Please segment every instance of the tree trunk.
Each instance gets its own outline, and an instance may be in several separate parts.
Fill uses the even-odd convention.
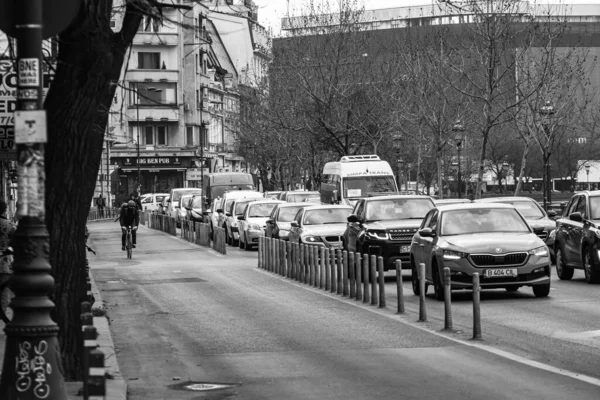
[[[478,176],[475,197],[475,199],[481,199],[481,193],[483,181],[483,177],[485,166],[486,153],[486,149],[488,138],[489,131],[483,132],[483,138],[480,156],[478,171]]]
[[[48,129],[45,166],[46,180],[46,222],[50,236],[50,260],[55,284],[52,298],[56,306],[53,316],[60,328],[59,341],[62,354],[65,380],[81,379],[82,370],[81,353],[80,305],[86,295],[86,253],[84,245],[84,236],[87,218],[99,168],[108,113],[117,87],[110,84],[119,80],[126,50],[138,27],[142,16],[139,10],[135,16],[125,17],[123,35],[116,35],[110,29],[111,1],[89,1],[83,3],[77,18],[61,36],[56,75],[45,101]]]
[[[514,194],[515,196],[519,196],[522,188],[522,182],[527,164],[528,156],[530,145],[531,136],[528,133],[525,139],[525,147],[523,152],[520,171]]]

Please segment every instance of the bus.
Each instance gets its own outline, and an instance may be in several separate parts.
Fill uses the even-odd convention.
[[[203,193],[205,196],[205,204],[211,204],[214,199],[223,195],[225,192],[233,190],[256,190],[252,175],[248,173],[234,172],[219,172],[206,174],[203,179]]]
[[[359,198],[380,195],[389,195],[398,194],[398,189],[392,169],[388,162],[382,160],[376,155],[356,155],[354,156],[343,156],[339,161],[326,163],[323,170],[320,191],[321,203],[326,204],[344,204],[353,206]]]

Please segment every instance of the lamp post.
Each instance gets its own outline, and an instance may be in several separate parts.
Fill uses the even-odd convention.
[[[457,182],[457,190],[458,198],[461,198],[461,152],[463,141],[463,136],[462,132],[465,130],[464,126],[460,120],[456,120],[452,128],[452,132],[456,132],[455,139],[455,143],[457,150],[458,159]]]
[[[402,159],[397,159],[398,180],[398,190],[401,191],[402,189],[402,175],[404,164],[404,160]]]
[[[396,160],[397,160],[396,165],[397,186],[399,191],[401,190],[401,178],[400,174],[401,170],[399,154],[400,154],[400,143],[402,140],[402,136],[397,134],[396,134],[394,135],[393,136],[393,145],[395,150]]]
[[[551,166],[549,161],[550,155],[544,147],[543,152],[544,164],[543,191],[543,195],[544,209],[547,210],[549,205],[551,202],[551,180],[550,173],[551,175],[550,166]],[[542,127],[543,131],[549,141],[551,134],[549,124],[549,119],[555,112],[554,108],[550,101],[546,101],[544,106],[541,107],[539,112],[542,117]]]
[[[590,166],[591,165],[587,164],[585,166],[587,178],[587,190],[590,190],[589,173],[590,171]]]

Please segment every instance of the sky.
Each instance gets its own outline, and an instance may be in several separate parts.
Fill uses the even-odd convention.
[[[253,0],[258,7],[259,22],[265,27],[273,29],[273,34],[278,35],[281,18],[285,17],[287,13],[287,6],[288,2],[298,9],[309,0]],[[379,9],[421,5],[430,5],[437,2],[436,0],[357,0],[365,5],[365,9]],[[563,4],[599,4],[599,15],[600,13],[600,0],[531,0],[529,2]],[[332,3],[337,3],[337,0],[329,0]],[[327,2],[327,0],[322,0],[323,2]]]

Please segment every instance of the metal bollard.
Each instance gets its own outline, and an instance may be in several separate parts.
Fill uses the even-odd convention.
[[[369,269],[369,277],[371,285],[371,305],[377,305],[378,299],[378,293],[377,288],[378,290],[376,270],[377,264],[377,256],[371,254],[370,258]]]
[[[318,283],[318,250],[317,246],[312,246],[312,269],[311,286],[316,287],[317,287]]]
[[[348,277],[349,273],[349,257],[348,253],[345,249],[342,253],[342,277],[343,289],[342,293],[344,297],[349,295],[349,281]]]
[[[84,398],[88,399],[87,394],[89,393],[88,388],[88,382],[90,362],[90,355],[91,351],[97,348],[97,332],[95,327],[91,326],[83,326],[83,369],[84,373],[83,384],[83,390]]]
[[[378,273],[379,289],[379,308],[386,308],[385,289],[384,268],[383,263],[383,259],[380,255],[377,260]]]
[[[472,279],[473,281],[473,335],[472,340],[482,340],[482,334],[480,312],[480,290],[481,292],[480,284],[480,280],[479,273],[473,273]]]
[[[259,238],[258,255],[258,268],[262,268],[262,260],[263,242],[263,238]]]
[[[418,275],[420,292],[419,297],[420,297],[419,316],[419,322],[426,322],[427,318],[425,300],[425,290],[426,286],[425,281],[425,266],[424,262],[419,264]]]
[[[286,242],[280,239],[279,241],[280,251],[280,260],[281,260],[280,264],[279,273],[280,275],[285,277],[286,273],[286,266],[287,262],[286,257]]]
[[[324,247],[320,247],[319,250],[319,269],[320,273],[319,278],[319,288],[324,290],[325,286],[325,271],[326,267],[325,260],[326,248]]]
[[[355,252],[355,285],[356,283],[355,292],[355,299],[358,300],[362,300],[362,261],[361,254],[357,252],[356,254]]]
[[[93,349],[89,355],[89,366],[87,383],[88,393],[88,397],[84,397],[85,400],[104,400],[106,395],[106,376],[104,358],[104,353],[97,349]]]
[[[337,268],[336,257],[336,253],[335,249],[330,249],[330,258],[331,280],[331,292],[336,294],[337,290]]]
[[[395,262],[396,272],[397,296],[397,314],[401,314],[405,312],[403,289],[402,263],[401,259]]]
[[[324,260],[325,280],[325,284],[324,288],[327,292],[331,290],[331,285],[330,254],[330,250],[326,248],[325,247],[324,256]]]
[[[445,316],[444,330],[453,330],[452,314],[451,307],[451,288],[450,271],[450,267],[443,267],[444,291]]]
[[[304,245],[304,256],[305,260],[304,267],[304,282],[305,284],[309,284],[310,274],[310,248],[308,245]]]
[[[284,242],[286,247],[286,277],[291,280],[292,274],[292,246],[289,240]]]
[[[363,254],[363,261],[362,265],[363,269],[362,271],[363,287],[363,303],[369,303],[370,301],[370,293],[369,272],[370,268],[369,267],[369,257],[367,254]]]
[[[348,257],[349,262],[348,269],[348,276],[350,288],[349,291],[349,297],[352,299],[356,297],[356,292],[355,271],[355,267],[356,263],[355,258],[355,253],[353,252],[349,252]]]
[[[337,249],[336,254],[336,263],[337,285],[337,294],[343,294],[343,254],[341,249]]]

